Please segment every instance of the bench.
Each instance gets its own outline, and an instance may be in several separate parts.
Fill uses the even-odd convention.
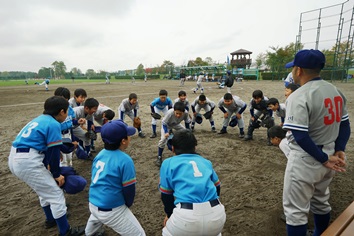
[[[354,200],[336,219],[321,235],[322,236],[347,236],[354,235]]]

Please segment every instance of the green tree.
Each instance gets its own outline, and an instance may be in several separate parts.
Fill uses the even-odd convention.
[[[265,65],[272,71],[275,76],[274,79],[280,79],[284,77],[287,72],[287,69],[285,68],[285,64],[290,61],[293,60],[295,53],[295,45],[294,43],[290,43],[290,44],[284,47],[278,47],[280,46],[275,47],[273,46],[269,48],[273,50],[273,52],[266,51],[268,52],[266,54]]]
[[[350,43],[347,41],[344,42],[340,43],[337,48],[337,44],[336,44],[329,50],[326,49],[322,51],[325,54],[326,58],[326,67],[329,68],[345,68],[353,66],[353,57],[354,53],[353,49],[350,48]]]
[[[66,71],[66,67],[63,61],[56,61],[52,63],[52,64],[54,71],[54,78],[64,78]]]
[[[139,75],[144,75],[145,73],[144,67],[143,64],[139,64],[136,70],[136,74]]]
[[[96,74],[95,70],[91,69],[87,69],[87,70],[85,74],[87,77],[91,77],[96,75]]]
[[[173,70],[175,66],[174,63],[170,62],[172,61],[165,60],[164,61],[160,67],[160,68],[159,72],[161,73],[170,74]]]
[[[72,71],[70,71],[72,76],[78,76],[82,75],[82,71],[76,67],[75,67],[70,70]]]
[[[211,65],[215,64],[212,59],[211,57],[207,57],[206,56],[205,61],[207,64],[207,65]]]
[[[265,61],[266,55],[264,53],[260,53],[259,55],[258,53],[256,60],[255,59],[256,65],[256,67],[259,69],[264,63],[265,65]]]
[[[38,73],[38,77],[41,78],[46,78],[54,76],[52,75],[53,69],[50,67],[41,67],[43,68],[39,69]]]

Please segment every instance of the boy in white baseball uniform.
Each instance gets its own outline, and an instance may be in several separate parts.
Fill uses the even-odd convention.
[[[242,113],[244,112],[247,106],[247,104],[237,96],[234,96],[230,93],[226,93],[223,98],[219,99],[218,106],[219,108],[224,114],[223,126],[219,133],[220,134],[221,134],[227,133],[227,127],[229,123],[231,117],[235,112],[235,115],[234,120],[236,118],[239,128],[240,132],[239,136],[240,138],[244,138],[244,122]]]
[[[197,80],[197,87],[192,91],[195,93],[200,89],[202,95],[204,93],[204,89],[202,85],[202,82],[204,78],[204,73],[202,72],[200,72],[198,77]]]
[[[46,216],[46,223],[52,224],[55,221],[58,227],[59,235],[83,235],[83,227],[76,228],[70,226],[67,220],[67,208],[63,191],[60,187],[65,184],[65,178],[60,172],[60,148],[62,144],[61,131],[61,127],[60,123],[65,121],[67,117],[68,101],[64,98],[60,96],[54,96],[49,98],[45,101],[43,114],[34,119],[30,122],[21,130],[12,144],[11,151],[8,160],[8,164],[11,172],[33,189],[39,197],[40,203]],[[45,158],[44,151],[48,158],[46,162],[50,164],[51,171],[47,170],[43,162]]]
[[[73,108],[78,106],[82,106],[83,105],[86,98],[87,98],[87,94],[85,90],[81,88],[74,90],[74,97],[69,99],[69,105]]]
[[[97,111],[99,104],[99,102],[95,99],[93,98],[89,98],[85,101],[84,106],[75,107],[74,110],[76,118],[76,120],[78,120],[79,125],[74,125],[73,131],[73,135],[77,138],[83,142],[84,147],[83,147],[85,151],[88,156],[90,155],[91,143],[91,139],[86,135],[87,131],[94,129],[93,120],[93,114]],[[85,131],[82,126],[82,125],[86,124],[87,126]]]
[[[215,109],[215,103],[208,98],[203,94],[201,94],[191,103],[191,107],[193,114],[192,123],[191,128],[193,132],[194,128],[196,122],[198,118],[197,116],[200,116],[199,112],[200,112],[202,108],[207,114],[207,112],[211,112],[211,116],[210,116],[209,120],[211,127],[212,132],[216,132],[216,130],[212,114],[214,109]]]
[[[287,226],[287,235],[292,236],[301,236],[306,235],[309,211],[313,211],[315,228],[314,235],[320,235],[327,228],[330,221],[331,207],[329,203],[329,186],[336,171],[345,172],[345,148],[350,136],[350,129],[349,118],[346,106],[346,98],[336,87],[320,78],[320,73],[325,64],[325,56],[320,50],[301,50],[295,56],[295,60],[286,64],[287,69],[292,67],[292,74],[295,84],[302,86],[290,95],[286,102],[286,116],[283,128],[291,131],[292,136],[294,140],[289,140],[290,152],[284,177],[283,200],[283,205]]]
[[[133,93],[131,93],[128,98],[123,99],[119,107],[118,108],[119,118],[123,121],[126,114],[133,122],[134,120],[134,118],[138,116],[139,105],[138,100],[137,94]],[[138,130],[138,136],[141,138],[145,138],[145,134],[142,131],[141,127],[140,127],[136,129]]]
[[[281,121],[280,126],[283,126],[284,120],[285,120],[286,108],[284,103],[279,103],[278,99],[276,98],[270,98],[267,102],[267,104],[268,108],[275,112],[276,116],[280,117]]]
[[[161,138],[158,144],[158,157],[156,161],[156,165],[161,167],[162,159],[162,155],[164,148],[166,145],[168,138],[172,132],[172,130],[177,130],[184,129],[185,127],[184,127],[180,124],[182,120],[184,120],[188,130],[189,128],[190,121],[188,113],[185,109],[185,105],[181,102],[178,102],[174,104],[174,108],[169,110],[168,111],[162,121],[161,134]]]

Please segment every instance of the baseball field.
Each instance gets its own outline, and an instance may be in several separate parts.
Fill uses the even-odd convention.
[[[126,151],[134,159],[137,176],[137,189],[135,201],[131,209],[141,224],[148,236],[161,235],[164,212],[158,189],[159,169],[154,163],[157,156],[157,146],[159,138],[151,139],[151,120],[149,103],[157,96],[160,89],[166,89],[173,101],[180,90],[186,90],[188,99],[191,103],[199,94],[193,94],[192,90],[197,84],[188,80],[183,87],[179,87],[179,80],[150,80],[146,82],[138,80],[134,83],[128,82],[114,82],[106,86],[105,82],[79,83],[70,81],[66,84],[50,84],[47,92],[43,86],[31,85],[0,87],[0,164],[0,235],[57,235],[57,228],[44,229],[45,217],[39,203],[38,197],[27,185],[16,178],[8,169],[7,160],[12,141],[25,124],[43,112],[43,101],[52,95],[57,87],[64,86],[70,89],[72,96],[75,88],[84,88],[90,97],[94,97],[100,102],[112,108],[116,113],[120,102],[132,92],[137,93],[140,107],[139,113],[146,138],[142,139],[136,135],[132,137],[131,145]],[[197,152],[211,161],[222,183],[220,201],[225,205],[227,218],[223,231],[224,236],[238,235],[242,236],[251,235],[285,235],[285,224],[280,218],[282,211],[282,198],[283,178],[287,160],[277,146],[267,146],[266,129],[260,128],[254,132],[254,141],[244,141],[238,138],[239,129],[229,127],[227,134],[212,133],[209,122],[205,120],[201,125],[196,125],[194,132],[198,141]],[[354,200],[354,148],[352,135],[348,143],[346,152],[348,160],[347,172],[337,174],[330,185],[331,195],[332,221]],[[92,162],[73,158],[73,167],[88,180],[88,184],[83,192],[75,195],[66,195],[69,214],[69,223],[74,226],[86,224],[90,213],[88,207],[88,193]],[[284,84],[280,81],[244,81],[233,84],[232,93],[238,96],[248,104],[254,90],[261,89],[266,97],[275,97],[284,102]],[[334,82],[346,96],[350,119],[354,120],[354,83]],[[204,82],[205,93],[208,98],[216,103],[226,94],[226,89],[218,89],[215,82]],[[217,130],[221,130],[223,115],[219,109],[215,109],[214,118]],[[99,136],[95,146],[98,153],[104,146]],[[250,117],[249,109],[245,109],[244,116],[246,128]],[[165,148],[163,159],[172,156],[172,152]],[[106,227],[106,235],[116,235],[113,231]],[[125,121],[132,126],[132,121],[126,116]],[[161,125],[160,121],[157,128],[159,137]],[[280,124],[280,119],[275,117],[276,124]],[[313,228],[313,223],[310,219],[309,227]]]

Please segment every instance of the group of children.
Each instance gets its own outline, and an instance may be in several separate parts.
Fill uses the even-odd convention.
[[[132,93],[122,101],[118,108],[119,119],[114,120],[115,112],[110,108],[100,103],[94,98],[88,98],[85,89],[76,89],[71,99],[69,89],[62,87],[55,89],[54,96],[46,100],[44,107],[44,113],[27,124],[21,131],[13,143],[9,159],[9,165],[11,172],[35,190],[41,200],[40,202],[46,217],[45,225],[47,228],[57,226],[61,235],[94,235],[101,230],[104,223],[122,235],[134,232],[134,235],[145,235],[144,230],[128,208],[133,204],[135,193],[135,169],[133,161],[124,151],[129,145],[131,136],[135,134],[135,128],[128,126],[124,123],[125,114],[133,120],[138,116],[139,107],[137,94]],[[227,127],[239,127],[239,137],[248,140],[252,140],[254,129],[264,126],[268,128],[268,139],[272,144],[277,145],[286,153],[285,134],[281,127],[285,114],[285,106],[275,98],[266,99],[261,90],[255,90],[252,95],[250,110],[251,118],[246,135],[244,129],[243,113],[248,105],[237,96],[227,93],[216,103],[212,101],[202,92],[190,105],[185,91],[179,91],[178,96],[173,102],[168,96],[168,92],[164,89],[159,91],[159,96],[150,103],[151,114],[163,113],[161,124],[161,135],[158,144],[158,153],[156,163],[159,167],[164,166],[162,160],[162,154],[166,144],[176,155],[185,154],[195,154],[194,150],[196,143],[193,132],[196,125],[203,123],[203,117],[209,121],[212,132],[216,132],[213,116],[216,105],[224,115],[222,127],[218,134],[227,134]],[[91,182],[89,196],[89,206],[91,214],[86,227],[71,227],[67,220],[65,201],[62,189],[66,182],[71,183],[62,172],[61,167],[72,166],[72,153],[76,149],[77,158],[89,159],[91,152],[95,151],[93,133],[100,133],[105,147],[93,160]],[[173,232],[175,227],[172,221],[168,221],[173,209],[171,204],[178,205],[181,201],[170,201],[168,196],[174,192],[167,188],[174,188],[165,179],[161,178],[160,189],[167,216],[164,231]],[[82,191],[86,184],[86,180],[78,179],[76,185],[71,184],[71,188],[81,189],[72,192]],[[157,119],[152,116],[152,134],[150,138],[157,137]],[[281,118],[281,126],[274,126],[273,111]],[[215,201],[215,193],[208,200],[213,204],[222,206],[218,200],[219,190]],[[298,87],[290,83],[286,89],[286,97]],[[215,173],[204,181],[219,182]],[[139,137],[144,138],[145,136],[140,126],[137,130]],[[166,167],[161,168],[161,176],[167,177]],[[27,177],[33,173],[39,176],[36,180]],[[66,139],[70,140],[69,148],[63,144]],[[225,215],[223,206],[218,214]],[[220,227],[216,229],[221,232],[225,219]],[[190,147],[189,139],[195,143]],[[205,114],[199,114],[203,109]],[[45,134],[39,137],[38,133]],[[194,171],[196,166],[192,163]],[[188,114],[191,108],[192,114]],[[180,138],[185,136],[186,140]]]

